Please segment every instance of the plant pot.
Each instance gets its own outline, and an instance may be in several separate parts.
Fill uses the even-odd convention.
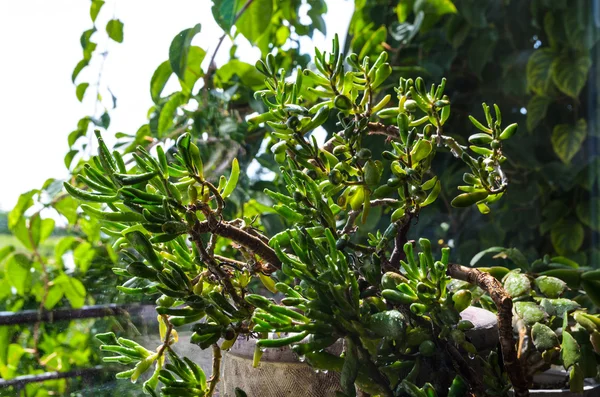
[[[220,390],[223,397],[233,397],[235,388],[238,387],[243,390],[250,396],[273,397],[291,396],[306,397],[327,397],[335,395],[335,391],[339,390],[339,374],[335,372],[316,372],[308,364],[300,362],[296,354],[288,347],[265,349],[258,368],[252,368],[253,357],[256,340],[242,338],[237,341],[228,352],[223,353],[223,376]],[[461,313],[461,318],[472,321],[476,328],[467,332],[467,336],[480,351],[485,351],[496,347],[498,340],[498,332],[496,316],[492,313],[486,310],[474,307],[470,307]],[[339,340],[327,350],[334,354],[340,354],[343,348],[343,341]]]
[[[256,339],[239,338],[229,351],[223,353],[223,376],[220,388],[222,397],[234,397],[236,386],[243,390],[250,396],[273,397],[295,396],[318,397],[326,397],[335,396],[335,392],[339,389],[339,374],[335,372],[317,372],[307,364],[299,361],[298,356],[288,347],[265,349],[258,368],[253,368],[252,363]],[[340,354],[343,347],[343,341],[339,340],[327,350],[335,354]]]
[[[572,393],[569,389],[563,389],[565,383],[568,378],[568,373],[563,369],[551,369],[536,375],[533,377],[534,383],[541,385],[542,388],[529,390],[530,395],[534,397],[573,397],[577,396],[594,397],[600,397],[600,385],[592,379],[585,379],[583,394]],[[510,397],[514,396],[511,389],[508,393]]]

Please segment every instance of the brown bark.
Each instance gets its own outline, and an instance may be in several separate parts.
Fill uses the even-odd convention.
[[[510,296],[505,290],[500,282],[488,273],[482,272],[474,268],[470,268],[455,264],[449,264],[447,274],[451,277],[465,281],[478,286],[488,293],[496,305],[498,312],[498,319],[499,339],[505,368],[513,387],[515,397],[529,397],[529,392],[528,383],[526,379],[525,373],[517,356],[516,346],[516,342],[513,336],[512,315],[512,310],[513,304]]]
[[[219,222],[211,226],[208,221],[203,221],[197,223],[194,227],[194,233],[206,233],[210,232],[229,239],[247,248],[267,262],[271,265],[271,269],[266,269],[265,273],[271,273],[276,270],[281,268],[281,263],[274,250],[270,247],[261,239],[241,229],[224,222]]]

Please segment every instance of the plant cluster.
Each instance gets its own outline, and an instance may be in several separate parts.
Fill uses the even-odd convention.
[[[121,264],[114,272],[129,279],[119,290],[132,294],[162,295],[156,300],[163,341],[155,354],[126,339],[116,340],[112,334],[102,335],[106,350],[121,354],[107,360],[136,366],[118,375],[135,380],[154,364],[154,375],[143,385],[146,392],[154,395],[158,380],[162,380],[162,394],[172,395],[171,383],[178,382],[181,388],[193,388],[198,395],[211,394],[219,377],[221,350],[229,348],[237,337],[259,336],[255,360],[260,360],[261,349],[294,344],[294,349],[317,368],[342,371],[342,394],[355,395],[355,383],[364,390],[383,395],[407,393],[417,396],[470,389],[476,393],[504,394],[511,385],[520,394],[526,388],[512,336],[512,301],[499,282],[491,274],[449,263],[449,248],[443,248],[441,260],[435,261],[430,240],[419,239],[420,253],[415,257],[415,243],[406,238],[412,220],[440,194],[441,185],[430,166],[437,151],[447,151],[470,167],[460,194],[451,201],[458,207],[476,205],[482,213],[489,213],[487,204],[499,199],[508,186],[501,165],[505,160],[501,143],[515,134],[516,124],[502,129],[500,109],[494,107],[496,118],[484,103],[485,125],[472,117],[472,122],[481,132],[470,137],[471,147],[464,147],[443,132],[450,105],[444,94],[444,81],[426,92],[423,80],[400,79],[396,106],[387,107],[389,95],[375,103],[374,96],[391,71],[384,52],[372,63],[351,53],[345,61],[336,39],[331,53],[316,52],[316,70],[298,70],[290,81],[283,70],[277,68],[271,55],[256,65],[265,76],[267,89],[256,93],[269,110],[249,121],[255,125],[264,122],[272,128],[270,149],[280,163],[287,192],[265,190],[288,229],[269,238],[247,218],[225,219],[223,210],[239,179],[239,168],[234,160],[231,175],[215,184],[206,179],[199,149],[187,132],[178,138],[172,161],[159,144],[154,157],[140,146],[132,155],[135,165],[128,169],[119,151],[110,152],[98,132],[99,153],[84,168],[90,181],[85,190],[65,183],[68,193],[85,202],[82,208],[88,215],[104,220],[104,233],[115,237],[115,248],[121,249]],[[447,286],[452,277],[478,286],[488,293],[498,309],[504,367],[499,364],[496,351],[485,360],[464,334],[473,325],[460,319],[460,311],[472,304],[470,290],[447,291]],[[175,364],[164,365],[164,358],[177,338],[176,327],[194,322],[191,342],[214,350],[214,372],[210,382],[189,384]],[[374,206],[386,207],[391,218],[385,230],[370,234],[364,242],[356,234]],[[320,146],[311,133],[331,116],[337,114],[340,132]],[[418,373],[422,361],[437,361],[444,376],[423,385]],[[286,296],[279,303],[262,295],[248,293],[248,284],[255,275],[268,289]],[[375,154],[362,146],[363,138],[378,134],[390,149]],[[342,357],[321,351],[343,337],[346,343]],[[475,356],[485,372],[485,382],[479,381],[469,363]],[[290,336],[277,339],[265,338],[269,332],[290,332]],[[385,169],[392,175],[386,182],[381,181]],[[383,121],[395,117],[396,123],[387,126]]]

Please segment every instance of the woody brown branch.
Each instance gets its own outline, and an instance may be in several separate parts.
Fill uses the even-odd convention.
[[[476,269],[470,268],[455,264],[449,264],[447,273],[450,277],[468,282],[478,286],[488,293],[496,305],[498,312],[498,322],[499,338],[504,365],[514,390],[515,397],[529,397],[528,383],[526,379],[525,373],[517,356],[516,343],[513,336],[512,315],[512,310],[513,304],[510,296],[499,281],[488,273],[482,272]]]
[[[209,224],[209,221],[202,221],[194,224],[194,233],[213,233],[225,238],[227,238],[245,247],[264,260],[270,265],[265,271],[265,273],[271,273],[281,268],[281,263],[274,250],[270,247],[261,239],[243,230],[225,222],[219,222],[213,225]]]

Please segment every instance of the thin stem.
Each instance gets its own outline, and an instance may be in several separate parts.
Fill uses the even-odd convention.
[[[221,361],[222,357],[221,350],[217,343],[212,345],[213,351],[213,359],[212,374],[210,380],[209,379],[210,384],[209,389],[207,395],[212,396],[216,388],[216,386],[220,380],[220,373]]]
[[[216,56],[219,51],[224,40],[228,33],[229,32],[224,32],[222,36],[220,37],[213,53],[210,60],[207,72],[204,78],[204,86],[207,90],[209,88],[209,84],[211,81],[212,75],[216,69],[214,64]],[[231,26],[233,26],[248,8],[252,4],[254,0],[247,0],[247,1],[238,12],[234,17],[231,22]]]

